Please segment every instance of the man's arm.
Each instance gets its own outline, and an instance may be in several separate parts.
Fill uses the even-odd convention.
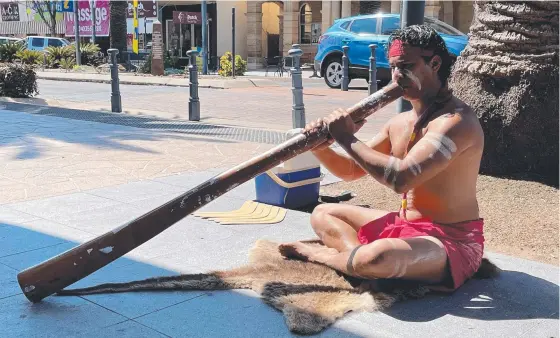
[[[338,153],[329,147],[312,151],[313,153],[322,164],[332,173],[345,181],[352,181],[360,178],[366,175],[366,173],[361,166],[358,165],[354,159],[343,154]],[[389,138],[389,123],[387,123],[375,137],[365,143],[370,148],[384,154],[389,154],[391,150],[391,146]]]
[[[361,142],[352,135],[344,133],[335,133],[334,138],[361,167],[378,181],[399,193],[405,192],[426,181],[445,169],[459,154],[472,145],[472,140],[469,136],[472,132],[469,124],[464,122],[460,114],[455,114],[448,117],[440,117],[441,120],[432,127],[421,140],[417,142],[403,160],[376,151]]]

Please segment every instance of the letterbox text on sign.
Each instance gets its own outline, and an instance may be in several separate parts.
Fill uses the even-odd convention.
[[[109,36],[110,26],[110,19],[109,0],[96,0],[96,15],[95,17],[96,21],[95,25],[96,29],[96,36]],[[79,1],[78,12],[80,31],[80,37],[92,37],[92,12],[88,1]],[[66,36],[75,36],[74,25],[75,13],[64,13],[65,17],[65,32]]]

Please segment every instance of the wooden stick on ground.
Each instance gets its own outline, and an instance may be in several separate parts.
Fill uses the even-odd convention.
[[[208,203],[241,184],[287,160],[312,149],[327,140],[328,131],[324,129],[316,132],[303,133],[292,138],[268,151],[214,177],[178,197],[130,222],[35,266],[18,273],[18,282],[26,297],[32,302],[38,302],[87,276],[134,249],[157,235],[175,223]],[[361,101],[348,110],[354,121],[360,121],[402,96],[402,89],[397,85],[392,83]]]

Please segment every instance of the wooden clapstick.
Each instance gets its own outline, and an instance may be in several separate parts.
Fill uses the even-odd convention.
[[[38,302],[47,297],[87,276],[129,252],[159,234],[172,225],[228,191],[285,161],[310,150],[327,140],[328,132],[324,127],[322,130],[303,133],[292,138],[266,152],[214,177],[159,207],[135,219],[91,240],[37,265],[20,272],[17,277],[19,284],[25,295],[31,302]],[[347,109],[354,121],[360,121],[402,96],[403,91],[396,83],[392,83]]]

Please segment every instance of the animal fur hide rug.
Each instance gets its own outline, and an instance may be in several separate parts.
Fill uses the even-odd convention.
[[[395,301],[411,298],[419,298],[427,293],[428,289],[417,284],[400,284],[401,289],[394,289],[395,279],[390,283],[393,287],[389,292],[379,292],[380,285],[342,275],[325,266],[313,263],[286,259],[280,254],[277,243],[259,239],[249,253],[249,265],[224,271],[153,278],[135,282],[103,284],[86,288],[60,291],[57,295],[76,295],[157,290],[207,290],[252,289],[260,295],[264,302],[284,313],[286,323],[290,331],[299,334],[315,334],[320,332],[350,311],[378,311],[391,306]]]

